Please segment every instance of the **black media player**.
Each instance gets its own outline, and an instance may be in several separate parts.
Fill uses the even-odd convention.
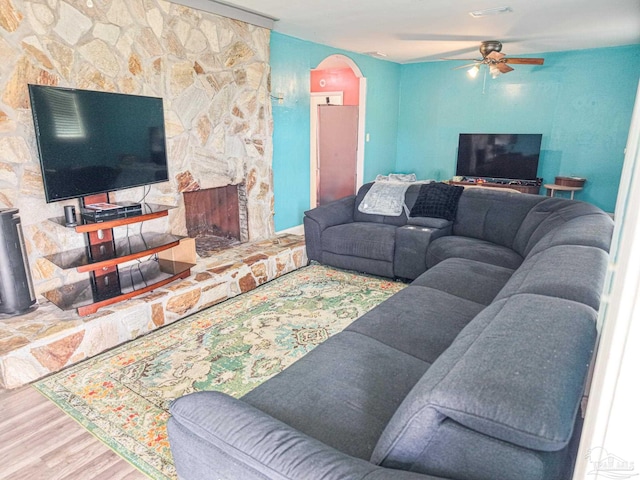
[[[116,202],[117,208],[110,208],[102,210],[95,208],[81,208],[81,215],[84,220],[90,222],[101,222],[123,218],[138,216],[142,214],[142,206],[140,203],[130,202]]]
[[[128,217],[140,215],[142,214],[142,206],[140,203],[130,202],[115,202],[119,206],[118,211],[121,215],[121,216]]]

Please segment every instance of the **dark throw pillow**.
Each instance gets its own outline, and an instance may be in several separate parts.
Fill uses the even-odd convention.
[[[422,185],[415,203],[410,212],[410,217],[432,217],[441,218],[452,221],[455,220],[459,199],[464,189],[462,186],[455,186],[442,183],[430,183]]]

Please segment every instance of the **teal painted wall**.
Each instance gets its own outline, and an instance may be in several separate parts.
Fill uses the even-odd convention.
[[[640,45],[621,47],[548,53],[540,54],[546,59],[543,66],[514,65],[515,70],[496,79],[487,76],[484,91],[482,73],[470,80],[464,70],[452,70],[454,62],[437,62],[403,65],[401,71],[397,158],[396,170],[416,172],[419,178],[447,179],[455,174],[458,134],[466,132],[509,133],[543,133],[539,173],[547,183],[553,183],[555,175],[574,175],[588,178],[584,191],[576,193],[576,198],[593,203],[609,212],[614,211],[626,143],[640,70]]]
[[[302,224],[303,211],[309,209],[310,189],[309,151],[310,147],[309,133],[310,129],[310,70],[327,57],[334,54],[342,54],[352,59],[358,66],[367,80],[366,130],[370,135],[370,140],[365,146],[364,181],[372,180],[379,173],[387,173],[394,170],[396,158],[399,86],[400,82],[400,65],[367,56],[345,51],[272,32],[271,37],[271,90],[273,94],[284,93],[283,105],[272,99],[274,129],[273,138],[273,158],[275,230],[279,231]]]
[[[487,78],[483,88],[482,75],[471,81],[463,70],[453,70],[454,62],[436,62],[401,65],[297,39],[273,32],[271,38],[271,58],[272,92],[285,94],[283,105],[272,100],[274,125],[273,152],[275,231],[300,225],[305,210],[309,208],[309,87],[310,71],[329,55],[340,53],[353,59],[367,78],[366,132],[370,133],[370,142],[365,143],[364,181],[371,181],[378,173],[399,172],[416,172],[419,178],[448,179],[455,173],[458,134],[464,132],[543,133],[539,174],[552,184],[556,175],[574,175],[589,178],[585,188],[575,198],[593,203],[610,212],[614,210],[635,93],[640,73],[640,45],[599,49],[544,53],[545,66],[516,66],[514,71],[495,79]]]

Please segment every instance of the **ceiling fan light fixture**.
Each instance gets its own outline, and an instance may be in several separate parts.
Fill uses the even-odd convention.
[[[480,69],[478,65],[474,65],[469,69],[467,71],[468,76],[473,79],[474,78],[478,75]]]
[[[469,15],[475,18],[479,18],[487,16],[504,14],[513,12],[512,8],[508,6],[501,6],[503,7],[498,7],[479,10],[469,12]]]
[[[489,71],[492,78],[494,79],[503,73],[494,65],[490,65],[489,67]]]

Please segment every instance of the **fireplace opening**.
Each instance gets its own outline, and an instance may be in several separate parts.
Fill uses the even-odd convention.
[[[243,184],[204,189],[190,192],[183,192],[187,233],[189,237],[195,238],[197,254],[202,257],[209,257],[218,251],[232,247],[246,241],[248,237],[246,206],[246,194]]]

